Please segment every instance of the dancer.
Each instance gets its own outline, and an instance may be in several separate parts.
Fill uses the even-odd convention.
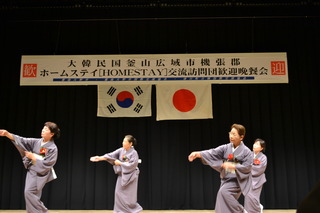
[[[248,212],[249,213],[262,213],[263,209],[263,205],[260,204],[260,196],[263,186],[263,185],[266,181],[265,172],[267,165],[267,158],[265,154],[263,154],[266,148],[266,144],[264,140],[258,138],[254,141],[252,156],[253,154],[254,158],[252,169],[252,187],[250,191],[245,197],[245,208]]]
[[[115,189],[114,213],[137,213],[143,210],[141,206],[137,202],[137,192],[138,184],[139,170],[138,166],[139,158],[137,151],[134,149],[134,145],[136,145],[136,139],[131,135],[126,135],[123,140],[122,147],[110,153],[106,154],[102,156],[94,156],[89,159],[93,162],[107,161],[112,164],[115,172],[118,176]]]
[[[52,122],[46,122],[42,130],[41,135],[42,138],[25,138],[11,133],[6,130],[2,129],[0,131],[0,136],[4,136],[10,139],[18,150],[22,157],[24,166],[27,170],[25,185],[25,195],[26,209],[27,213],[47,213],[48,210],[40,199],[41,199],[42,190],[45,184],[57,178],[53,168],[57,160],[58,154],[58,149],[54,141],[55,139],[59,138],[60,134],[60,130],[56,124]]]
[[[220,173],[221,183],[217,196],[215,208],[215,213],[239,213],[246,212],[243,206],[238,201],[241,194],[245,195],[249,192],[251,185],[251,172],[253,157],[250,150],[243,142],[245,135],[245,127],[240,124],[232,124],[229,134],[230,143],[212,149],[201,151],[196,151],[191,153],[188,158],[190,162],[197,158],[201,158],[203,163],[210,166]]]

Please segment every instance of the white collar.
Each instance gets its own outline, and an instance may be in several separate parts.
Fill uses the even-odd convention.
[[[242,140],[241,143],[235,148],[234,149],[234,144],[232,142],[232,152],[234,152],[243,142]]]

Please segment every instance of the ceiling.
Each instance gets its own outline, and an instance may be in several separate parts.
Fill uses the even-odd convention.
[[[301,7],[310,6],[319,6],[319,0],[227,0],[229,1],[223,0],[1,0],[0,3],[1,9],[43,8],[68,8],[95,7],[100,8],[105,7],[146,7],[150,8],[155,7],[252,7],[281,6]]]
[[[4,13],[11,19],[37,18],[38,19],[52,19],[56,18],[60,19],[69,18],[148,18],[183,17],[223,17],[246,16],[319,16],[320,8],[320,0],[227,0],[0,0],[0,12]]]

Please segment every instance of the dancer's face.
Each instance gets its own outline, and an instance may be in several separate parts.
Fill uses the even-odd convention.
[[[41,133],[41,136],[44,140],[44,142],[50,141],[54,134],[55,133],[51,133],[50,129],[46,126],[44,126]]]
[[[230,132],[229,131],[229,136],[230,142],[231,142],[236,146],[238,146],[241,142],[243,140],[243,136],[240,136],[237,130],[238,129],[232,128]]]
[[[127,140],[127,138],[124,138],[122,144],[124,149],[129,150],[131,148],[132,144],[132,143]]]
[[[262,151],[263,149],[261,146],[260,142],[258,141],[256,142],[255,142],[253,146],[253,150],[256,154]]]

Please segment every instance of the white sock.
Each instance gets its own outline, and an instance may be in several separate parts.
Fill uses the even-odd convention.
[[[262,204],[260,204],[261,211],[260,212],[262,213],[263,212],[263,208],[264,208]]]

